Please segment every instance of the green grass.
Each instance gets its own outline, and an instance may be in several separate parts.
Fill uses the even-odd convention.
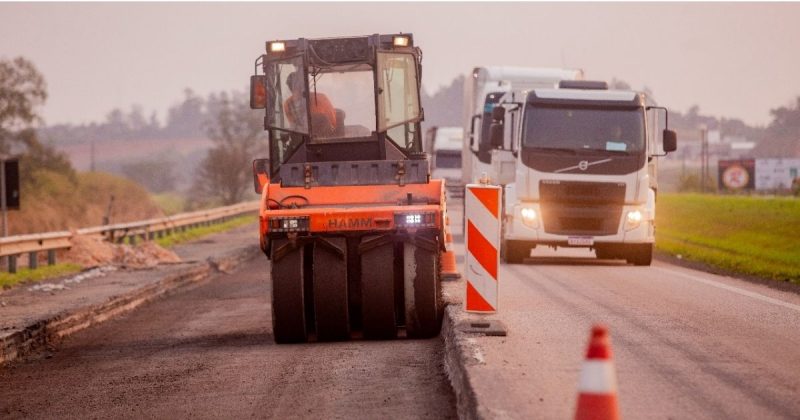
[[[211,234],[226,231],[244,225],[256,222],[257,218],[253,215],[243,215],[219,224],[214,224],[210,226],[206,226],[190,229],[184,232],[179,232],[172,235],[168,235],[157,239],[154,241],[161,246],[168,248],[181,243],[198,239]]]
[[[658,196],[656,246],[662,251],[688,259],[705,263],[735,272],[779,280],[800,283],[800,200],[791,198],[778,198],[689,194],[662,194]]]
[[[29,269],[20,269],[14,275],[6,272],[0,273],[0,288],[14,285],[25,282],[36,282],[62,276],[73,274],[81,271],[82,267],[76,264],[68,263],[61,263],[50,266],[46,265],[33,270]]]
[[[181,195],[176,193],[161,193],[152,195],[153,200],[167,216],[177,214],[185,211],[186,198]]]

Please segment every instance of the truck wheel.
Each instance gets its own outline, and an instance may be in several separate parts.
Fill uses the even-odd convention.
[[[361,288],[362,326],[364,337],[370,339],[386,339],[395,338],[397,333],[397,324],[395,308],[395,301],[394,270],[389,262],[394,261],[394,245],[391,240],[381,243],[383,236],[364,236],[361,243]]]
[[[596,245],[595,248],[596,257],[599,259],[614,259],[618,258],[617,253],[613,249],[611,245],[606,246],[602,245]]]
[[[272,314],[273,336],[276,343],[294,343],[307,341],[307,335],[304,296],[304,251],[302,246],[294,247],[286,239],[278,239],[273,241],[271,249],[271,270],[270,275],[272,282]]]
[[[512,241],[504,241],[502,246],[501,253],[503,257],[503,261],[509,264],[520,264],[524,262],[525,258],[530,255],[530,248],[523,244],[518,244]]]
[[[345,238],[322,238],[315,241],[313,253],[313,294],[317,339],[321,341],[346,340],[350,338],[347,273],[347,247]]]
[[[626,258],[627,262],[631,263],[637,266],[647,266],[651,265],[652,261],[653,249],[653,244],[637,244],[635,245],[631,245],[629,252],[629,256]]]
[[[405,310],[405,321],[407,336],[411,338],[426,338],[435,337],[440,332],[443,309],[443,304],[441,300],[441,286],[439,276],[439,246],[437,241],[417,237],[414,243],[403,243],[403,251]]]

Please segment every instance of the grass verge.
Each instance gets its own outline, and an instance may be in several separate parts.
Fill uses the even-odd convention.
[[[204,226],[177,233],[156,239],[155,242],[162,247],[168,248],[184,242],[195,240],[204,236],[229,230],[246,224],[253,223],[257,220],[253,215],[243,215],[219,224],[214,224],[210,226]]]
[[[800,200],[789,198],[777,198],[688,194],[660,194],[658,200],[656,246],[662,251],[687,259],[701,262],[734,272],[800,284]]]
[[[36,282],[62,276],[73,274],[81,271],[82,267],[76,264],[68,263],[61,263],[50,266],[46,265],[33,270],[25,268],[19,270],[14,274],[4,272],[0,274],[0,288],[8,287],[25,282]]]

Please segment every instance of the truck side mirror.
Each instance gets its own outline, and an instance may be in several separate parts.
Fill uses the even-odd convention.
[[[265,109],[267,101],[266,82],[266,75],[252,75],[250,78],[250,109]]]
[[[664,152],[674,152],[677,148],[677,136],[675,131],[667,129],[663,129],[663,148]]]
[[[255,159],[253,162],[253,174],[254,188],[256,193],[261,194],[265,185],[269,183],[268,170],[268,159]]]
[[[493,149],[502,149],[504,145],[504,124],[496,122],[492,122],[490,128],[490,142]]]

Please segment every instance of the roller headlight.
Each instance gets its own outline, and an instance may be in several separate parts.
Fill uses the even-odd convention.
[[[291,217],[281,216],[269,218],[269,230],[272,232],[305,232],[309,231],[310,223],[310,218],[307,216],[293,216]]]
[[[395,227],[407,228],[436,227],[436,214],[432,212],[421,212],[417,213],[401,213],[395,214]]]

